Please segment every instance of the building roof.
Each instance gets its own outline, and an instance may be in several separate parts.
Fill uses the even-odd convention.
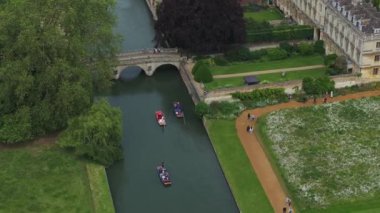
[[[329,3],[334,9],[348,20],[348,21],[352,22],[355,27],[361,31],[367,34],[380,34],[380,12],[376,10],[376,9],[371,3],[367,3],[362,0],[330,0]]]

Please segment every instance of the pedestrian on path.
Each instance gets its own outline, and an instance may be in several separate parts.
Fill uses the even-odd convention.
[[[293,213],[293,210],[290,206],[289,209],[289,213]]]
[[[250,130],[250,126],[247,126],[246,131],[249,132]]]
[[[313,97],[313,103],[316,104],[317,103],[317,99],[315,95]]]
[[[285,202],[285,204],[289,206],[290,208],[291,204],[291,199],[288,197],[286,197]]]
[[[282,211],[283,213],[287,213],[287,208],[285,207],[283,207]]]
[[[252,114],[248,113],[248,120],[251,120],[251,115]]]

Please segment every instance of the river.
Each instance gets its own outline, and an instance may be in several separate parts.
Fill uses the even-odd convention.
[[[194,105],[176,68],[169,66],[163,66],[151,77],[147,76],[136,67],[126,69],[122,74],[120,80],[116,81],[110,93],[107,97],[111,104],[118,107],[122,110],[123,122],[123,148],[124,158],[106,170],[116,212],[121,213],[149,213],[154,212],[161,213],[231,213],[238,212],[237,207],[201,121],[194,115]],[[116,10],[118,18],[118,23],[115,30],[123,36],[122,52],[146,48],[152,48],[154,44],[152,40],[154,36],[153,25],[150,14],[144,0],[118,0]],[[163,187],[158,178],[155,167],[164,161],[173,181],[173,185],[167,188]],[[168,126],[164,129],[159,127],[155,121],[154,114],[155,110],[163,110],[167,116]],[[172,112],[172,102],[178,100],[184,105],[185,119],[177,119]]]

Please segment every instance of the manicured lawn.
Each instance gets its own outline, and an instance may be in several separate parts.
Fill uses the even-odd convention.
[[[340,103],[332,103],[311,107],[276,111],[258,119],[258,133],[266,149],[290,192],[298,210],[307,213],[339,213],[350,212],[367,213],[378,212],[380,208],[380,187],[379,183],[380,171],[379,163],[380,159],[380,97],[353,100]]]
[[[282,77],[282,73],[277,73],[267,74],[257,75],[257,77],[261,82],[265,81],[269,83],[276,82],[282,82],[292,80],[297,80],[302,79],[306,77],[313,77],[315,78],[319,77],[326,76],[326,69],[322,68],[320,69],[316,69],[299,71],[287,72],[285,76],[286,77]],[[233,77],[235,78],[214,79],[212,82],[205,84],[205,87],[208,91],[221,88],[236,87],[243,86],[245,85],[243,77]]]
[[[214,148],[230,187],[241,212],[251,212],[272,213],[273,209],[270,204],[261,185],[256,176],[236,133],[235,124],[234,120],[207,120],[207,128]]]
[[[277,9],[273,8],[268,8],[270,9],[260,11],[258,12],[244,12],[244,18],[248,18],[253,19],[256,21],[260,22],[264,21],[279,20],[283,19],[283,17],[282,15]]]
[[[48,147],[44,145],[37,145],[32,147],[27,147],[0,151],[0,180],[1,184],[0,191],[0,212],[53,212],[51,213],[60,212],[114,212],[113,208],[102,208],[98,209],[98,204],[93,203],[89,181],[86,168],[87,163],[78,159],[56,147]],[[105,190],[104,181],[100,184],[94,184],[94,186],[103,186],[99,190],[98,194],[103,194],[101,199],[95,199],[99,202],[105,202],[99,205],[110,205],[106,194],[108,192],[99,192]]]
[[[259,62],[254,62],[236,63],[226,66],[211,66],[210,68],[213,75],[223,74],[227,74],[242,73],[247,72],[260,71],[276,69],[287,68],[307,66],[318,65],[324,64],[324,60],[322,56],[318,55],[314,55],[312,56],[297,56],[289,58],[282,60],[271,61]]]

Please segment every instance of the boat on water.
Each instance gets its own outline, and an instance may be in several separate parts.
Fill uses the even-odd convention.
[[[156,167],[159,178],[161,182],[164,186],[169,186],[173,183],[172,182],[170,178],[169,173],[166,168],[165,168],[163,164],[160,165]]]
[[[166,126],[166,122],[164,113],[161,111],[156,111],[155,114],[156,119],[158,124],[161,126]]]
[[[178,102],[174,102],[173,105],[173,110],[177,118],[181,118],[185,116],[184,115],[183,109],[181,103],[177,101]]]

